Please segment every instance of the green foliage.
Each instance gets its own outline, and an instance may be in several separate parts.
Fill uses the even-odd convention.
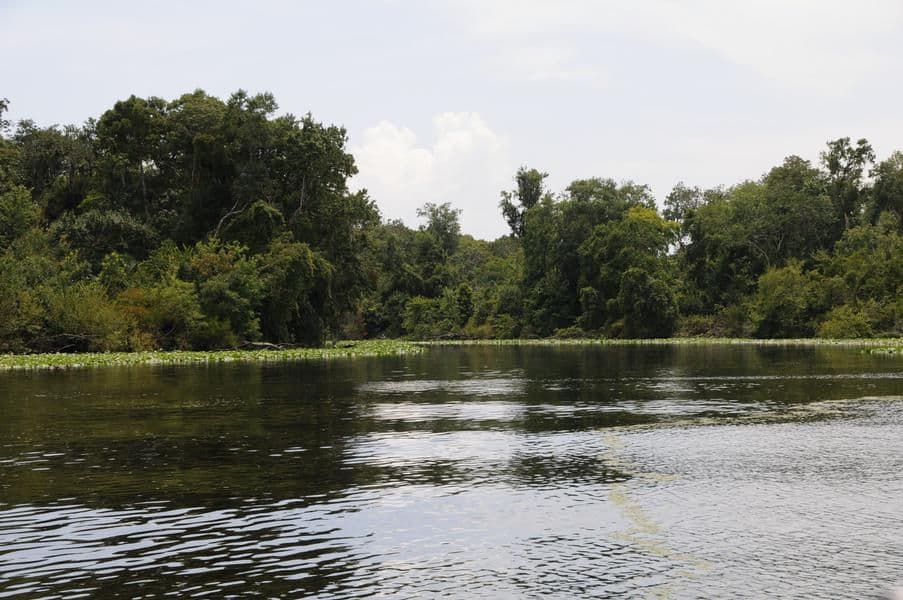
[[[682,338],[691,337],[703,337],[716,336],[718,329],[717,321],[715,315],[703,315],[693,314],[683,316],[678,319],[675,335]]]
[[[812,316],[814,301],[813,281],[808,273],[803,272],[801,262],[793,261],[784,267],[771,269],[759,278],[757,290],[752,300],[751,311],[757,337],[778,338],[806,337],[812,335]]]
[[[677,235],[677,224],[663,219],[653,209],[638,206],[629,209],[622,219],[597,226],[592,235],[579,249],[590,268],[584,279],[589,285],[581,290],[580,296],[584,311],[581,322],[588,326],[608,325],[621,320],[619,335],[642,337],[662,337],[673,332],[677,315],[676,298],[667,250]]]
[[[895,215],[899,224],[903,218],[903,152],[898,152],[893,153],[888,159],[878,164],[871,173],[874,179],[867,203],[865,214],[867,223],[876,224],[882,213],[888,212]]]
[[[466,313],[467,305],[467,292],[460,288],[456,291],[447,288],[439,298],[426,298],[418,296],[407,301],[404,309],[403,326],[408,336],[414,339],[424,340],[460,336],[469,317]]]
[[[877,225],[864,225],[848,229],[835,247],[832,255],[825,254],[820,257],[819,265],[821,272],[840,281],[843,299],[863,302],[869,300],[886,301],[898,298],[903,290],[903,237],[899,232],[899,221],[893,213],[884,213]]]
[[[677,222],[682,223],[696,210],[705,204],[705,192],[697,187],[689,187],[680,181],[665,198],[664,205],[663,215],[666,219]]]
[[[874,335],[871,320],[867,312],[847,305],[841,305],[833,309],[827,314],[826,318],[818,328],[818,337],[824,338],[845,339],[868,338]]]
[[[0,98],[0,135],[3,135],[9,129],[10,124],[9,120],[5,119],[4,115],[8,110],[9,102],[8,98]]]
[[[333,265],[320,254],[314,251],[306,244],[293,241],[289,234],[272,241],[265,252],[257,257],[257,267],[261,277],[262,291],[261,329],[265,340],[278,342],[321,344],[326,331],[329,312],[332,303],[330,286],[334,270]]]
[[[193,337],[199,333],[202,338],[206,335],[204,328],[204,318],[194,285],[188,282],[176,279],[171,279],[149,287],[134,287],[125,290],[115,299],[120,311],[136,325],[138,331],[133,339],[132,346],[134,350],[157,349],[183,349],[192,347]]]
[[[357,170],[343,129],[306,116],[278,115],[274,96],[240,91],[223,100],[197,89],[174,100],[131,96],[80,127],[41,127],[25,119],[13,131],[5,121],[7,100],[0,101],[0,351],[232,348],[252,342],[317,345],[340,336],[407,337],[418,339],[605,335],[609,337],[660,337],[674,334],[717,336],[883,335],[903,331],[903,154],[895,153],[866,173],[876,156],[867,141],[842,138],[829,142],[818,166],[792,155],[757,180],[706,190],[679,183],[666,198],[660,215],[649,186],[599,177],[577,178],[555,195],[546,188],[547,172],[521,167],[514,176],[514,188],[501,194],[500,209],[513,234],[490,242],[460,233],[460,211],[448,204],[425,203],[418,212],[424,223],[414,230],[399,222],[384,222],[368,193],[348,188]]]
[[[297,348],[273,350],[239,350],[206,352],[190,351],[166,351],[115,352],[80,354],[65,354],[61,353],[18,355],[0,355],[0,371],[90,368],[96,367],[170,364],[174,365],[232,363],[282,363],[298,361],[320,361],[352,358],[394,356],[420,353],[424,351],[423,347],[409,342],[380,340],[376,341],[359,341],[351,343],[342,343],[323,348]]]
[[[112,252],[104,257],[101,264],[101,269],[98,275],[98,279],[108,293],[113,296],[117,295],[127,288],[130,283],[130,272],[134,265],[128,258],[116,252]]]
[[[572,326],[570,327],[556,329],[553,333],[551,337],[555,339],[580,339],[594,337],[579,326]]]
[[[829,190],[838,220],[846,230],[855,224],[865,197],[862,183],[865,167],[875,161],[875,153],[867,140],[860,138],[853,147],[848,136],[828,142],[828,149],[821,154],[822,163],[827,170]]]
[[[109,299],[102,285],[93,280],[82,280],[66,286],[39,288],[44,306],[44,322],[41,334],[31,341],[31,348],[46,351],[114,351],[127,349],[129,325],[127,318]]]
[[[93,265],[99,265],[106,255],[114,252],[123,254],[136,258],[145,258],[152,249],[157,245],[155,233],[150,227],[126,211],[90,209],[82,213],[68,212],[55,222],[53,228],[55,235],[77,251]]]
[[[663,281],[653,276],[643,269],[631,267],[622,275],[617,299],[623,319],[623,330],[620,336],[631,338],[653,338],[670,337],[674,331],[677,318],[677,305],[673,290]]]
[[[373,232],[378,225],[378,211],[365,192],[350,192],[347,182],[357,172],[353,158],[345,149],[347,138],[344,128],[321,124],[310,116],[274,115],[277,105],[271,94],[252,95],[240,90],[224,101],[197,90],[170,102],[160,98],[130,96],[82,127],[42,128],[23,120],[10,139],[0,136],[0,252],[35,225],[48,228],[57,244],[87,261],[81,275],[87,283],[96,274],[102,288],[126,317],[133,347],[222,347],[259,339],[295,343],[319,343],[353,320],[362,297],[372,289],[379,265],[372,258]],[[457,243],[458,229],[451,228],[442,242],[451,250]],[[35,335],[15,335],[17,347],[26,348]],[[169,319],[152,305],[157,300],[174,313]],[[448,279],[436,273],[436,294]],[[445,213],[457,220],[457,212],[446,206]]]
[[[457,209],[452,209],[449,203],[438,205],[431,203],[427,203],[417,210],[417,215],[427,221],[421,226],[421,230],[433,237],[448,256],[452,255],[457,248],[460,235],[460,228],[459,219],[461,211]]]
[[[806,161],[792,155],[757,182],[746,182],[730,189],[723,195],[714,195],[710,201],[690,212],[683,226],[691,239],[679,256],[689,275],[688,280],[702,310],[713,310],[715,306],[735,304],[754,290],[758,277],[770,268],[778,266],[791,259],[808,260],[817,252],[830,246],[836,238],[837,222],[826,188],[825,176]]]
[[[207,242],[197,244],[190,254],[184,268],[186,279],[195,283],[198,301],[207,320],[205,334],[205,348],[233,345],[236,340],[257,340],[260,336],[258,312],[263,295],[263,282],[259,276],[255,262],[246,257],[244,248],[234,243],[224,244],[218,240],[212,239]]]
[[[525,233],[525,216],[527,212],[541,201],[546,195],[544,180],[548,177],[548,173],[541,172],[535,169],[528,169],[522,166],[517,172],[514,178],[516,185],[516,189],[512,191],[505,191],[501,192],[500,208],[514,236],[523,237]]]
[[[247,209],[237,216],[224,227],[223,235],[228,239],[234,240],[256,252],[262,251],[270,241],[285,229],[285,218],[279,210],[264,200],[258,200],[250,205]]]
[[[15,186],[0,194],[0,249],[5,248],[37,223],[40,214],[38,207],[34,202],[29,191],[22,186]]]

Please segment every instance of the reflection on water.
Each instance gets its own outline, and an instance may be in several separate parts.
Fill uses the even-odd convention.
[[[306,596],[349,598],[368,596],[691,598],[707,597],[874,598],[903,578],[903,362],[838,348],[714,347],[476,347],[435,349],[421,356],[287,365],[220,365],[212,367],[149,367],[0,375],[0,598]]]

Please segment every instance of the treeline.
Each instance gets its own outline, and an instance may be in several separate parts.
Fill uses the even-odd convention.
[[[131,97],[81,126],[41,127],[30,121],[5,122],[7,101],[0,101],[0,352],[226,348],[250,342],[315,345],[334,338],[409,337],[413,338],[577,336],[660,337],[673,335],[858,337],[899,334],[903,328],[903,237],[903,153],[878,162],[868,141],[843,138],[830,142],[816,165],[793,155],[757,180],[708,191],[680,184],[665,198],[660,214],[648,186],[599,178],[576,180],[556,195],[546,188],[544,172],[522,167],[515,176],[513,190],[502,192],[500,206],[512,234],[491,242],[461,234],[457,209],[425,201],[418,230],[382,220],[367,192],[349,190],[348,181],[356,172],[344,129],[320,123],[310,116],[279,115],[272,95],[239,92],[224,101],[197,90],[172,101]]]

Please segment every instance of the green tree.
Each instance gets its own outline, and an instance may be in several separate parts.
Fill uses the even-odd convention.
[[[716,195],[688,214],[682,228],[690,240],[679,253],[679,259],[688,277],[688,294],[696,298],[695,309],[713,312],[717,307],[735,304],[754,290],[758,278],[770,268],[782,266],[789,259],[807,260],[833,244],[837,221],[827,189],[826,177],[802,158],[791,156],[757,182],[744,182]]]
[[[584,311],[580,321],[586,327],[594,328],[624,319],[623,335],[656,336],[670,333],[673,329],[677,314],[673,271],[668,249],[677,235],[678,225],[662,218],[654,209],[638,206],[630,209],[623,219],[596,226],[592,235],[579,249],[586,263],[595,266],[586,276],[587,285],[583,287],[580,294]],[[639,298],[642,293],[650,294],[644,301]]]
[[[830,194],[834,203],[835,211],[844,230],[854,225],[859,215],[865,195],[862,183],[863,176],[866,166],[875,161],[875,154],[867,139],[859,139],[854,146],[848,136],[827,142],[828,149],[821,154],[822,163],[827,170]]]
[[[435,237],[448,257],[452,255],[457,248],[461,231],[459,221],[461,210],[452,208],[449,202],[438,205],[433,203],[427,203],[422,207],[417,209],[417,215],[426,221],[419,229]]]
[[[39,209],[32,199],[30,192],[22,186],[15,186],[4,192],[0,192],[0,251],[6,247],[36,224],[39,217]]]
[[[811,336],[814,332],[813,309],[815,302],[813,283],[811,276],[803,270],[802,264],[798,261],[791,261],[786,266],[769,270],[759,278],[756,292],[752,300],[752,318],[757,337],[774,338],[791,338]]]
[[[331,284],[334,270],[334,266],[320,254],[304,243],[294,241],[289,234],[272,240],[266,251],[257,257],[257,269],[261,277],[263,291],[261,317],[261,329],[264,339],[275,342],[319,345],[329,333],[329,315],[333,301]]]
[[[186,279],[195,283],[200,306],[207,323],[207,331],[202,333],[206,338],[200,346],[217,347],[234,345],[238,341],[252,341],[260,338],[259,306],[264,294],[263,283],[258,272],[257,264],[246,256],[246,249],[234,243],[225,244],[214,238],[208,241],[197,244],[188,255],[183,269]]]
[[[516,190],[501,192],[500,208],[514,236],[523,237],[525,230],[525,213],[539,202],[546,195],[544,180],[548,177],[548,173],[541,172],[535,169],[529,169],[520,166],[515,176]]]
[[[865,216],[868,223],[875,224],[883,212],[893,212],[902,223],[903,221],[903,152],[896,151],[889,158],[879,163],[872,171],[873,184],[866,205]]]
[[[0,99],[0,136],[5,135],[8,130],[10,126],[10,121],[4,117],[4,114],[8,112],[9,104],[9,99],[4,97]]]
[[[673,288],[668,282],[640,268],[632,267],[621,275],[617,299],[623,319],[623,336],[630,338],[643,338],[670,337],[674,331],[677,319],[677,302]]]
[[[163,186],[167,185],[160,168],[165,149],[163,141],[166,127],[166,101],[156,97],[145,99],[134,96],[115,103],[114,107],[103,114],[97,124],[97,144],[99,156],[99,167],[104,185],[103,192],[118,206],[124,207],[134,214],[149,220],[152,213],[159,207]]]

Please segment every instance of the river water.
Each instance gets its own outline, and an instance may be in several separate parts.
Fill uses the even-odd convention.
[[[413,356],[272,365],[229,364],[206,367],[139,367],[0,374],[0,598],[382,597],[395,598],[879,598],[903,579],[903,360],[838,348],[727,346],[631,347],[441,347]]]

